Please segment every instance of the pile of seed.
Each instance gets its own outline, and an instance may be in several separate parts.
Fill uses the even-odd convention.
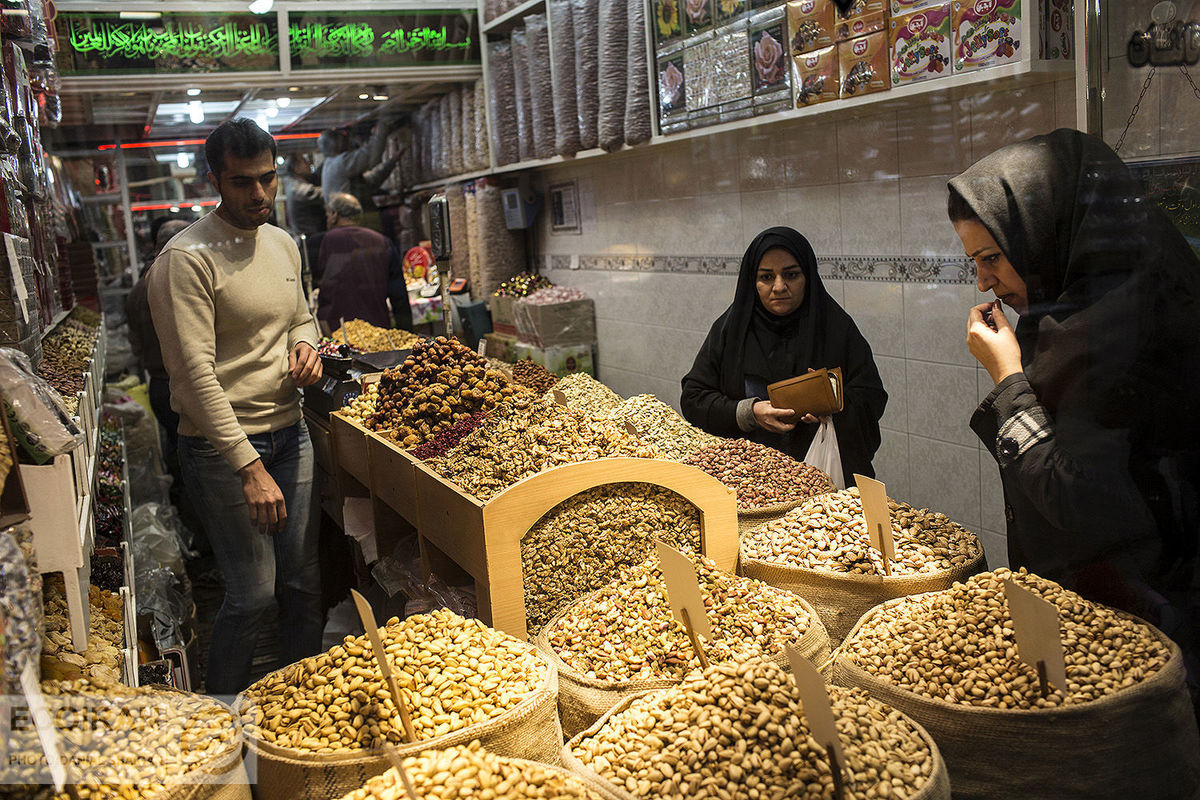
[[[240,750],[241,733],[236,720],[229,710],[207,696],[149,688],[130,688],[116,681],[96,680],[44,681],[41,686],[59,734],[63,757],[77,781],[75,788],[81,800],[129,800],[164,796],[169,788],[189,781],[188,773]],[[52,796],[52,791],[43,787],[11,785],[44,782],[34,770],[44,770],[44,756],[26,715],[24,725],[18,723],[8,744],[19,744],[6,763],[5,789],[14,790],[22,797]]]
[[[496,800],[500,798],[544,798],[556,800],[599,800],[599,796],[588,790],[575,778],[565,771],[532,761],[521,761],[496,755],[484,749],[478,741],[473,741],[470,745],[427,751],[416,757],[404,759],[403,765],[419,798],[431,800],[458,800],[462,798],[478,798],[482,800]],[[394,767],[368,781],[363,787],[344,796],[341,800],[411,800],[399,775]]]
[[[75,415],[78,410],[78,393],[84,390],[84,373],[88,369],[95,347],[95,332],[80,322],[67,318],[42,340],[42,358],[36,369],[36,373],[50,384],[61,396],[70,414]]]
[[[679,686],[638,696],[590,736],[572,741],[571,754],[602,778],[639,798],[725,798],[732,800],[835,797],[828,755],[812,736],[792,678],[773,662],[759,659],[736,664],[716,664],[685,679]],[[830,686],[829,693],[845,757],[846,798],[904,798],[920,790],[933,775],[934,757],[922,734],[906,717],[867,696],[866,691]]]
[[[999,569],[954,585],[951,589],[910,597],[884,607],[888,613],[878,613],[844,643],[841,656],[873,676],[920,695],[958,704],[1006,709],[1030,709],[1082,704],[1136,685],[1162,669],[1171,653],[1150,627],[1089,601],[1055,583],[1020,570]],[[1036,670],[1020,660],[1004,591],[1005,581],[1010,577],[1057,607],[1068,682],[1066,692],[1058,687],[1042,698]]]
[[[564,377],[555,384],[552,392],[560,392],[566,399],[566,404],[570,407],[590,415],[599,416],[603,415],[620,405],[623,400],[616,393],[586,373],[574,373]]]
[[[464,438],[480,426],[487,415],[482,411],[469,417],[462,419],[445,429],[429,440],[412,449],[411,453],[413,457],[424,461],[441,457],[453,448]]]
[[[373,417],[377,409],[378,393],[379,387],[376,381],[367,386],[364,391],[340,409],[340,413],[360,425],[366,426],[368,421]]]
[[[629,398],[608,413],[615,420],[632,424],[643,440],[655,446],[669,459],[681,461],[701,447],[718,443],[720,438],[707,433],[689,423],[670,407],[652,395],[640,394]]]
[[[547,392],[558,382],[559,378],[531,360],[525,359],[516,362],[512,368],[514,382],[526,386],[541,394]]]
[[[517,391],[528,391],[521,387],[515,387],[501,374],[488,368],[486,360],[454,339],[438,338],[420,342],[399,367],[386,370],[380,378],[376,412],[369,418],[368,427],[381,432],[405,448],[411,448],[431,438],[444,429],[481,411],[489,411]]]
[[[411,716],[418,741],[431,739],[501,716],[541,688],[548,667],[529,645],[492,629],[477,620],[463,618],[444,608],[404,620],[390,619],[380,633],[394,675]],[[382,678],[367,636],[346,637],[345,641],[326,653],[303,660],[261,679],[246,690],[241,708],[246,734],[279,746],[321,753],[382,747],[383,742],[404,743],[403,727],[386,683]]]
[[[620,426],[606,419],[591,416],[560,405],[544,395],[535,399],[515,398],[493,411],[483,423],[443,456],[430,462],[431,468],[481,499],[489,499],[518,481],[556,466],[608,457],[631,457],[654,458],[659,454]]]
[[[406,330],[380,328],[358,318],[346,322],[331,334],[330,339],[337,344],[347,344],[358,351],[369,353],[413,349],[423,338]]]
[[[569,666],[591,679],[605,681],[678,679],[700,666],[683,625],[673,617],[658,559],[653,557],[595,594],[575,605],[542,632],[558,656]],[[745,660],[756,655],[776,656],[785,642],[798,642],[815,622],[797,595],[721,571],[707,558],[693,558],[713,634],[704,644],[709,661]]]
[[[651,555],[654,539],[660,539],[676,549],[695,552],[700,550],[699,514],[696,508],[674,492],[647,484],[626,483],[606,485],[584,492],[559,504],[534,525],[521,541],[527,626],[531,635],[535,634],[562,608],[617,579],[624,570],[640,564]]]
[[[749,530],[742,538],[742,551],[745,556],[779,565],[857,574],[885,575],[881,554],[872,546],[863,515],[858,489],[852,488],[813,497],[781,518]],[[893,576],[940,572],[965,565],[980,557],[981,546],[976,536],[942,514],[888,499],[896,556],[889,564]]]
[[[775,505],[796,502],[835,489],[828,475],[808,464],[798,461],[771,447],[744,439],[719,439],[715,442],[702,446],[684,459],[684,463],[698,468],[715,477],[737,493],[737,506],[741,511]]]

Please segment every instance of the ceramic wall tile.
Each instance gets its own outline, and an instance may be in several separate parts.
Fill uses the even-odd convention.
[[[954,174],[944,174],[900,179],[900,254],[914,256],[959,256],[962,252],[962,245],[946,213],[947,182]]]
[[[825,184],[790,188],[788,192],[789,225],[804,234],[817,254],[840,254],[842,250],[842,236],[839,186],[835,184]]]
[[[955,521],[965,525],[978,526],[980,519],[980,486],[978,478],[978,449],[909,434],[910,485],[909,502],[919,507],[925,507],[944,513]]]
[[[976,161],[1007,144],[1052,131],[1055,126],[1055,100],[1054,83],[1048,82],[1019,89],[981,92],[974,97],[972,105],[971,128],[971,142],[972,162]]]
[[[843,306],[853,319],[876,355],[904,357],[903,283],[847,280],[844,285],[845,300]]]
[[[601,360],[598,365],[597,372],[597,378],[620,396],[626,398],[643,392],[646,385],[646,376],[639,373],[613,366]],[[603,346],[597,349],[598,356],[603,359]]]
[[[909,436],[905,433],[885,429],[881,431],[882,437],[881,445],[872,462],[876,474],[876,478],[886,484],[888,495],[894,499],[908,501],[910,489]],[[848,480],[853,481],[852,476]]]
[[[977,439],[969,427],[969,420],[977,405],[976,398],[977,388],[974,368],[907,359],[907,393],[908,431],[917,435],[977,448]]]
[[[1007,529],[1004,494],[998,466],[992,455],[981,447],[980,452],[981,519],[981,525],[986,529],[1003,531]]]
[[[989,570],[1010,566],[1007,551],[1007,534],[1000,532],[984,529],[977,533],[983,546],[987,564]]]
[[[905,359],[875,354],[874,359],[884,387],[888,394],[888,399],[884,414],[880,422],[881,427],[900,432],[908,432],[907,389],[906,364]]]
[[[649,224],[646,211],[650,204],[630,202],[609,203],[598,208],[598,223],[607,232],[603,246],[595,249],[601,253],[607,252],[632,255],[641,254],[655,254],[660,246],[671,251],[685,240],[683,234],[673,227],[660,227]],[[691,199],[683,199],[683,203],[690,203]]]
[[[828,295],[836,301],[840,305],[844,306],[844,287],[845,281],[837,278],[822,278],[822,283]]]
[[[664,146],[660,156],[664,197],[681,197],[734,192],[739,190],[738,151],[742,131],[731,134],[699,137]]]
[[[839,118],[837,123],[838,163],[842,181],[847,182],[888,180],[899,176],[897,137],[897,125],[895,111],[876,116],[857,118]]]
[[[987,371],[981,366],[976,366],[977,390],[977,403],[981,403],[993,389],[995,385]]]
[[[742,229],[741,195],[735,194],[713,194],[692,198],[691,216],[678,220],[677,227],[680,233],[686,240],[686,245],[678,249],[674,253],[689,255],[723,255],[742,252],[745,245],[730,240]],[[668,219],[662,219],[659,223],[666,223]]]
[[[905,355],[911,359],[968,366],[976,363],[966,344],[967,321],[972,302],[977,293],[973,287],[960,284],[930,283],[905,283],[903,292],[905,324]]]
[[[773,191],[785,187],[787,179],[787,163],[786,140],[768,127],[760,132],[752,131],[742,138],[739,144],[738,168],[739,172],[739,188],[743,193],[767,190]]]
[[[900,243],[900,218],[899,179],[890,179],[841,184],[839,192],[839,200],[842,246],[841,255],[878,255],[896,253]]]
[[[729,252],[742,252],[758,233],[769,227],[782,225],[793,226],[794,222],[790,208],[788,189],[778,188],[763,191],[743,192],[741,196],[742,229],[740,239],[736,242],[730,242]]]
[[[647,352],[644,326],[631,322],[596,318],[596,329],[598,346],[596,356],[600,369],[617,368],[630,372],[643,372],[653,363],[651,354]]]
[[[833,122],[816,122],[804,120],[782,133],[786,144],[786,181],[791,186],[809,186],[838,183],[839,179],[837,125]]]
[[[970,129],[970,103],[967,99],[932,96],[930,104],[925,107],[898,111],[897,118],[898,171],[901,178],[958,173],[971,164]]]

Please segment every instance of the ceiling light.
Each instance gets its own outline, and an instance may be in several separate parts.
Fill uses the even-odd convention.
[[[300,87],[296,86],[290,86],[292,87],[288,87],[288,91],[291,92],[296,92],[300,90]]]
[[[191,211],[198,214],[202,212],[202,206],[198,204],[191,205]]]
[[[277,156],[276,163],[281,166],[286,162],[286,159],[282,156]]]
[[[190,155],[185,152],[179,152],[176,159],[176,162],[179,168],[184,169],[190,165]]]
[[[375,101],[385,101],[389,99],[388,95],[384,94],[376,94],[371,98]]]
[[[202,124],[204,121],[204,112],[202,102],[198,100],[189,101],[188,107],[189,111],[189,119],[194,124]]]
[[[358,96],[358,99],[363,100],[365,100],[370,99],[370,95],[366,93],[363,93]]]
[[[269,132],[269,118],[264,114],[260,113],[255,117],[255,121],[258,126],[265,131]]]
[[[255,14],[266,14],[273,8],[274,0],[253,0],[248,4],[248,9]]]
[[[186,93],[190,97],[195,97],[201,95],[201,89],[193,87],[194,88],[188,88]]]
[[[285,108],[290,105],[291,99],[289,96],[282,96],[275,99],[275,103],[277,107],[281,108]]]
[[[171,206],[170,211],[170,213],[178,213],[180,210],[178,206]]]
[[[269,118],[274,118],[278,115],[279,111],[277,107],[272,105],[265,108],[264,113]]]
[[[146,12],[122,11],[118,14],[121,19],[132,20],[145,20],[160,19],[162,16],[161,12]]]

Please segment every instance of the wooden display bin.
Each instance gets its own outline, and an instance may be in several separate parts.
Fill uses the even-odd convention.
[[[631,458],[610,458],[565,465],[531,476],[484,503],[418,462],[414,478],[420,507],[419,533],[422,551],[431,570],[441,574],[457,565],[475,581],[479,617],[490,626],[523,640],[527,638],[523,569],[520,547],[521,539],[544,515],[560,503],[591,488],[616,483],[647,483],[676,492],[700,511],[701,551],[722,570],[734,571],[738,553],[738,531],[735,492],[701,470],[671,461]]]
[[[356,480],[364,487],[369,486],[370,480],[368,465],[366,437],[371,431],[337,412],[331,412],[330,423],[334,461],[339,471],[343,471]]]
[[[373,432],[368,432],[366,439],[368,469],[370,478],[368,484],[372,497],[386,505],[402,518],[415,527],[419,526],[419,506],[415,480],[416,466],[420,461],[391,441]]]

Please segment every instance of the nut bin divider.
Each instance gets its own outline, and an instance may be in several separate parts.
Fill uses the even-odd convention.
[[[391,441],[373,432],[368,432],[366,436],[367,459],[369,476],[369,485],[372,497],[383,503],[401,517],[415,527],[419,526],[419,517],[415,476],[417,459]]]
[[[331,412],[330,417],[330,424],[335,462],[337,466],[340,480],[348,476],[356,481],[363,487],[370,486],[366,439],[369,430],[337,412]],[[346,496],[357,496],[352,492],[342,492]]]

